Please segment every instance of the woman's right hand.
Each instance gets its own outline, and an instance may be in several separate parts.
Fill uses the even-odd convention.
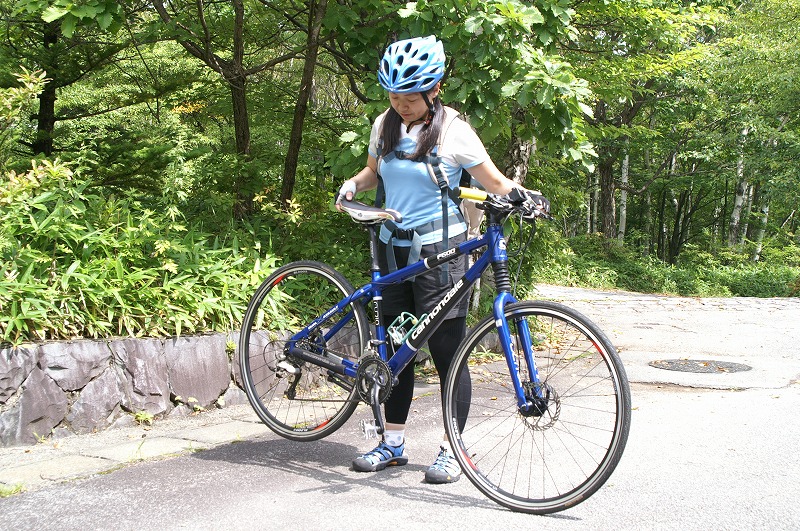
[[[343,199],[348,201],[352,201],[357,191],[357,187],[355,183],[352,179],[349,179],[344,182],[340,188],[335,201],[335,205],[337,210],[341,211],[341,203]]]

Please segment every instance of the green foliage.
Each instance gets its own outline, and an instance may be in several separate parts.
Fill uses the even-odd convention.
[[[121,28],[124,19],[122,5],[112,0],[84,0],[80,1],[68,0],[18,0],[16,9],[30,13],[41,13],[42,21],[51,22],[61,19],[61,30],[64,36],[71,37],[80,23],[96,23],[101,29],[113,32]]]
[[[20,124],[23,113],[30,110],[37,95],[42,89],[46,81],[46,72],[31,72],[22,67],[20,73],[16,74],[16,80],[19,85],[0,90],[0,171],[4,170],[8,161],[7,154],[12,144],[20,135]]]
[[[367,233],[350,220],[347,215],[339,212],[333,207],[333,194],[315,187],[309,187],[298,191],[298,200],[292,200],[286,209],[280,209],[274,206],[274,202],[260,197],[260,209],[258,215],[252,219],[254,231],[282,263],[297,260],[315,260],[328,263],[347,274],[352,283],[365,282],[369,279],[368,244]]]
[[[440,0],[417,0],[398,10],[390,3],[370,12],[373,18],[349,36],[349,50],[356,65],[370,65],[359,78],[363,85],[366,117],[373,118],[387,107],[384,91],[378,85],[375,74],[379,53],[388,43],[387,34],[396,39],[434,34],[443,41],[448,58],[448,70],[443,82],[443,101],[460,109],[470,120],[485,142],[505,145],[514,130],[523,138],[535,138],[539,149],[590,166],[595,153],[585,136],[583,116],[591,111],[586,105],[590,94],[585,82],[575,77],[571,67],[555,50],[556,40],[567,40],[575,30],[570,24],[572,11],[562,1],[542,2],[535,5],[515,0],[483,2]],[[369,132],[369,120],[361,120],[339,138],[343,146],[330,152],[331,168],[335,175],[350,176],[366,157],[366,142]],[[346,19],[349,28],[355,27],[359,12],[343,13],[344,7],[329,9],[328,24],[341,26]]]
[[[435,33],[446,43],[448,72],[443,84],[444,101],[466,113],[502,167],[511,135],[537,140],[526,183],[552,199],[558,223],[542,223],[521,266],[518,289],[529,294],[535,281],[686,295],[798,296],[798,0],[749,0],[733,11],[726,2],[422,0],[399,4],[374,0],[329,3],[321,40],[332,44],[321,51],[308,109],[294,199],[286,209],[277,207],[302,61],[271,61],[294,56],[304,45],[303,28],[281,24],[298,16],[304,5],[249,3],[242,34],[247,67],[271,66],[247,77],[251,153],[237,155],[230,85],[174,42],[155,41],[194,31],[225,59],[234,39],[231,3],[170,3],[185,29],[161,24],[151,2],[20,0],[3,4],[6,45],[0,47],[3,86],[14,85],[16,65],[46,65],[56,92],[54,147],[62,162],[37,162],[31,168],[27,152],[39,126],[35,94],[42,88],[46,74],[22,70],[14,88],[2,90],[0,107],[0,340],[171,334],[235,327],[254,288],[274,263],[306,258],[332,263],[356,283],[367,280],[367,235],[330,205],[337,183],[363,167],[371,119],[388,106],[374,73],[383,48],[394,39]],[[618,178],[623,153],[629,156],[628,226],[624,245],[585,234],[592,210],[594,148],[611,162],[607,186]],[[756,197],[770,200],[769,220],[759,263],[750,262],[755,244],[722,248],[740,163]],[[643,250],[668,257],[655,239],[686,226],[671,266]],[[236,192],[254,193],[256,211],[244,220],[233,219]],[[42,20],[61,23],[61,34],[46,48]]]
[[[4,484],[0,484],[0,499],[10,497],[25,491],[24,485],[20,484],[8,485]]]
[[[134,419],[138,424],[143,425],[152,425],[154,419],[154,415],[146,411],[142,410],[134,413]]]
[[[0,309],[0,339],[17,343],[30,340],[81,337],[171,335],[203,331],[234,329],[243,313],[250,295],[274,260],[270,254],[261,252],[258,243],[242,244],[236,235],[227,242],[204,232],[195,225],[187,225],[177,205],[164,203],[149,205],[132,195],[106,196],[62,164],[43,161],[24,174],[8,173],[0,190]]]
[[[547,263],[538,265],[532,280],[604,289],[615,288],[638,292],[673,294],[688,296],[741,296],[764,297],[798,296],[798,282],[800,278],[800,266],[781,263],[754,263],[749,261],[745,255],[735,254],[724,249],[715,254],[692,247],[683,254],[680,263],[671,266],[651,256],[643,257],[633,249],[619,245],[609,245],[601,237],[594,235],[575,237],[570,240],[570,248]],[[795,247],[794,253],[800,252],[800,248]]]

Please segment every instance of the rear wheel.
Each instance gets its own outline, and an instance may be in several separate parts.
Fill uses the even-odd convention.
[[[560,304],[526,301],[506,306],[504,312],[509,325],[517,372],[527,397],[544,396],[534,408],[519,408],[508,366],[502,351],[494,319],[490,316],[479,323],[461,343],[447,378],[443,406],[447,432],[465,476],[489,498],[515,511],[544,514],[563,510],[586,499],[605,483],[620,460],[627,440],[631,418],[631,402],[629,386],[623,366],[614,347],[602,332],[584,316]],[[540,394],[532,383],[522,349],[525,334],[521,332],[521,323],[526,323],[541,387]],[[459,392],[459,374],[466,365],[470,373],[472,392]],[[458,396],[469,397],[468,414],[462,431],[456,413],[466,409],[457,405]]]
[[[349,282],[336,270],[324,263],[304,261],[281,266],[263,282],[254,295],[245,313],[239,344],[239,357],[243,386],[251,404],[261,420],[277,434],[292,440],[316,440],[334,432],[351,416],[357,405],[358,398],[353,379],[339,375],[327,369],[301,360],[288,354],[289,339],[355,291]],[[369,329],[366,313],[362,305],[351,303],[326,318],[316,332],[296,342],[296,346],[315,353],[336,364],[345,359],[354,362],[361,357],[367,344]]]

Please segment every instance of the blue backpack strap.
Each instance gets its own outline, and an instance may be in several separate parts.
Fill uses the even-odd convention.
[[[383,138],[379,136],[377,147],[377,152],[378,154],[376,166],[376,177],[378,180],[378,185],[376,191],[376,196],[374,206],[378,207],[382,207],[385,199],[385,187],[380,172],[380,167],[382,159]]]
[[[431,152],[431,154],[423,159],[427,166],[432,178],[435,180],[440,190],[442,211],[442,252],[447,248],[449,240],[449,225],[448,220],[449,216],[448,209],[448,200],[455,195],[449,186],[449,182],[441,167],[442,158],[438,154],[438,146],[435,146]],[[449,264],[444,264],[440,270],[443,283],[447,281],[447,277],[449,270]],[[460,202],[455,201],[457,206]]]

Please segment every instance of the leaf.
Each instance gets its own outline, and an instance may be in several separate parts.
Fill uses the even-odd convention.
[[[70,13],[69,9],[67,9],[55,6],[49,6],[43,11],[42,16],[42,20],[48,23],[52,22]]]
[[[340,142],[345,143],[351,143],[359,138],[359,134],[354,131],[347,131],[342,133],[339,138]]]
[[[72,37],[74,33],[79,19],[68,13],[64,18],[61,25],[62,33],[65,37],[70,38]]]
[[[477,35],[481,35],[483,32],[482,24],[484,20],[480,20],[475,16],[467,18],[464,22],[464,29],[468,32]]]

